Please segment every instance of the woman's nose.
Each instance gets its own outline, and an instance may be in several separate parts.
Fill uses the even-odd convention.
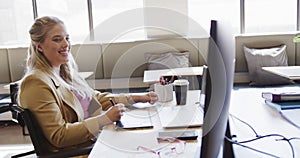
[[[67,39],[65,39],[62,41],[62,45],[64,48],[69,47],[70,43]]]

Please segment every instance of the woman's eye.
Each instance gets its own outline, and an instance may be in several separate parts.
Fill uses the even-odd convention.
[[[69,37],[56,37],[58,38],[53,38],[53,41],[56,42],[63,42],[61,41],[65,40],[69,42],[70,41]]]
[[[62,41],[61,40],[61,38],[54,38],[53,41],[58,42]]]

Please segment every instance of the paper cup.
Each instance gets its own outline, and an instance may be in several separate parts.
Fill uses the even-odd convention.
[[[176,97],[176,101],[177,105],[185,105],[186,103],[187,97],[187,93],[189,85],[189,81],[185,79],[178,79],[180,80],[175,80],[173,84],[174,86],[175,95]]]

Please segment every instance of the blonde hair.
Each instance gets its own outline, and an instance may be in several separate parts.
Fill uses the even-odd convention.
[[[46,17],[37,18],[34,23],[31,27],[29,31],[31,42],[30,46],[28,50],[27,61],[26,66],[26,74],[28,74],[35,70],[40,70],[54,77],[60,81],[62,85],[71,90],[75,90],[83,97],[87,97],[91,98],[94,92],[94,91],[87,83],[84,79],[79,76],[78,67],[72,55],[69,55],[69,61],[66,63],[61,65],[59,75],[56,75],[53,70],[52,66],[44,54],[37,49],[37,43],[43,43],[47,34],[55,25],[60,24],[64,25],[63,21],[55,17],[45,16]]]

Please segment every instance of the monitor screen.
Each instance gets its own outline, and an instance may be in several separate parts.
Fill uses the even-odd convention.
[[[211,26],[209,44],[209,49],[207,59],[207,70],[206,74],[202,79],[202,83],[206,82],[205,83],[205,94],[202,93],[201,95],[205,95],[204,108],[204,122],[202,128],[202,143],[200,153],[200,158],[217,157],[221,155],[219,154],[223,154],[223,148],[224,139],[228,121],[231,92],[233,85],[234,61],[234,55],[230,54],[229,53],[225,54],[226,51],[221,50],[220,41],[224,37],[220,37],[221,33],[217,27],[217,21],[213,20],[211,22]]]

